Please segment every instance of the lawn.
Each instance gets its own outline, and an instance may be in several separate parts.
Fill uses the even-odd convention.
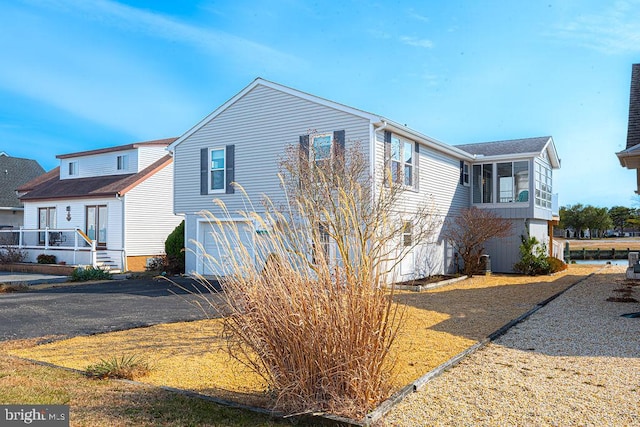
[[[10,348],[6,343],[0,359],[0,402],[7,403],[48,403],[70,404],[73,419],[92,425],[90,412],[84,406],[94,407],[99,400],[99,414],[123,424],[206,424],[235,425],[229,419],[244,425],[270,425],[268,418],[239,411],[231,411],[212,404],[176,396],[153,387],[160,384],[256,405],[269,406],[266,384],[257,376],[228,356],[221,335],[220,321],[215,319],[195,322],[168,324],[117,332],[69,339],[38,345],[34,342],[21,343]],[[442,288],[422,293],[404,292],[398,294],[396,300],[406,311],[406,321],[395,344],[394,354],[397,359],[397,373],[393,385],[398,389],[410,383],[552,295],[566,288],[594,271],[597,267],[573,265],[567,271],[553,276],[529,277],[510,275],[477,276]],[[37,366],[11,358],[7,354],[33,359],[82,370],[101,359],[133,354],[144,356],[151,366],[151,373],[137,380],[150,385],[143,387],[111,381],[89,380],[78,374]],[[196,407],[175,413],[176,400]],[[213,421],[202,418],[211,412]],[[205,405],[208,410],[199,410],[200,405]]]

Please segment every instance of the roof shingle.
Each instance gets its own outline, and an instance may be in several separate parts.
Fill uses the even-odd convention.
[[[549,141],[550,136],[539,137],[519,139],[478,143],[459,145],[455,145],[455,147],[474,155],[494,156],[535,153],[540,153]]]
[[[61,180],[59,174],[59,167],[46,174],[42,179],[37,179],[27,184],[21,190],[29,191],[19,199],[23,201],[30,200],[64,199],[75,198],[109,197],[125,193],[156,172],[172,162],[172,156],[166,155],[161,158],[140,172],[132,174],[126,174],[68,179]]]
[[[25,183],[45,173],[44,169],[40,165],[37,161],[29,159],[13,157],[2,154],[0,156],[0,207],[23,207],[16,194],[16,190]]]
[[[640,64],[632,64],[632,71],[629,106],[628,128],[626,150],[639,144],[640,144]]]

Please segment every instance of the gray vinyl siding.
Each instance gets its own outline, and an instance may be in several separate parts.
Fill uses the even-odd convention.
[[[513,265],[520,260],[519,251],[519,247],[521,243],[521,236],[526,234],[526,223],[524,219],[512,219],[512,234],[507,237],[499,239],[493,239],[487,242],[485,246],[485,253],[489,255],[491,262],[491,271],[501,273],[508,273],[513,272]]]
[[[460,159],[421,144],[419,148],[419,178],[417,191],[409,189],[404,192],[402,200],[398,210],[409,215],[413,214],[422,206],[429,205],[434,215],[434,220],[439,222],[441,226],[436,230],[432,240],[415,248],[403,261],[396,275],[396,279],[407,280],[436,274],[451,273],[455,272],[453,252],[450,246],[443,238],[442,229],[447,219],[459,213],[461,209],[469,207],[470,199],[470,187],[459,184],[460,178]],[[376,133],[375,171],[377,184],[382,185],[385,171],[384,132],[380,131]]]
[[[359,140],[367,158],[370,125],[367,119],[312,102],[265,86],[258,85],[175,147],[175,213],[193,213],[206,209],[213,209],[212,199],[220,198],[231,212],[246,208],[245,198],[240,190],[232,194],[219,193],[200,195],[200,149],[235,145],[235,181],[244,188],[252,202],[258,207],[263,193],[276,200],[282,200],[282,193],[278,176],[280,162],[287,146],[299,144],[299,136],[315,132],[321,133],[345,129],[346,147]]]

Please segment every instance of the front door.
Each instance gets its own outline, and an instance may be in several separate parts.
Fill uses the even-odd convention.
[[[98,205],[96,206],[86,206],[86,227],[85,231],[87,235],[91,240],[95,240],[98,247],[106,247],[107,243],[107,205]]]

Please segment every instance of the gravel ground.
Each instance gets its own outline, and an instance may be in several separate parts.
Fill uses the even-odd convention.
[[[408,396],[388,414],[382,423],[388,426],[479,425],[502,426],[508,425],[545,426],[640,426],[640,318],[623,318],[621,314],[640,311],[640,303],[608,302],[607,297],[620,297],[622,288],[632,289],[631,296],[640,301],[640,285],[624,281],[624,267],[609,267],[575,286],[499,339],[466,359],[460,364],[429,383],[421,390]]]

